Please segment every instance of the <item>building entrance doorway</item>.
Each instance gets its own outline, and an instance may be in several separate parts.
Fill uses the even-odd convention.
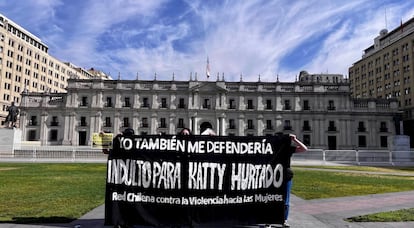
[[[335,150],[337,149],[336,136],[328,136],[328,149],[331,150]]]
[[[87,139],[86,135],[87,137],[87,132],[85,131],[79,131],[79,145],[87,145],[86,142],[87,144]]]

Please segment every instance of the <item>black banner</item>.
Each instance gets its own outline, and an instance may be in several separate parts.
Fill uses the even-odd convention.
[[[114,147],[108,158],[105,209],[105,224],[110,225],[183,226],[209,225],[214,226],[232,226],[256,224],[282,224],[284,220],[284,211],[285,183],[284,176],[285,170],[288,165],[292,148],[290,138],[286,136],[247,137],[199,136],[170,136],[149,135],[145,136],[117,136],[112,143]]]

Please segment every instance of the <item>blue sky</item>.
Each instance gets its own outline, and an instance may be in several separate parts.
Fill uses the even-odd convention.
[[[212,76],[209,80],[215,80],[218,72],[222,78],[223,72],[226,81],[238,81],[243,74],[243,81],[257,81],[259,74],[262,81],[275,81],[278,74],[280,81],[293,81],[302,69],[312,73],[337,73],[347,75],[348,69],[353,63],[361,58],[362,50],[373,44],[373,39],[378,35],[380,30],[387,27],[390,31],[414,16],[414,1],[400,0],[306,0],[251,0],[247,1],[233,0],[41,0],[0,0],[0,13],[4,15],[38,37],[49,46],[49,54],[63,61],[67,61],[85,69],[94,68],[110,74],[116,79],[120,73],[122,79],[135,79],[137,75],[141,79],[153,80],[155,73],[158,80],[171,80],[174,73],[176,80],[188,80],[191,74],[201,80],[206,80],[206,64],[208,56]]]

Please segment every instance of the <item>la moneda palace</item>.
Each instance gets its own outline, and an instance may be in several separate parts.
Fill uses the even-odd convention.
[[[34,92],[22,94],[20,123],[25,141],[41,141],[41,145],[91,145],[91,134],[101,132],[121,133],[125,128],[133,128],[136,134],[175,134],[185,127],[190,128],[194,134],[199,134],[203,126],[212,127],[218,135],[273,135],[278,132],[294,133],[308,145],[314,148],[337,149],[353,149],[357,148],[374,149],[386,149],[388,145],[388,137],[395,134],[394,117],[398,112],[398,102],[392,99],[351,99],[349,83],[342,75],[330,74],[311,74],[302,71],[297,82],[288,83],[284,82],[228,82],[219,78],[215,81],[201,81],[190,79],[189,81],[131,80],[69,79],[66,93],[44,93]]]

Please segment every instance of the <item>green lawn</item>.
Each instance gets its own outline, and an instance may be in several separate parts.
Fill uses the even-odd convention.
[[[376,167],[354,166],[339,166],[337,167],[326,166],[322,167],[294,167],[295,174],[293,188],[292,192],[299,197],[306,199],[326,198],[348,196],[372,194],[391,192],[408,191],[414,190],[414,177],[397,176],[396,173],[402,173],[414,175],[414,167],[403,167],[399,168],[393,167]],[[377,213],[373,214],[354,217],[346,219],[351,222],[393,222],[414,221],[414,208],[394,211]],[[337,170],[358,171],[360,172],[352,173],[327,172]],[[367,172],[379,172],[382,174],[370,174]]]
[[[72,221],[94,208],[104,203],[106,170],[106,164],[84,164],[66,163],[62,164],[16,163],[0,163],[0,197],[1,201],[0,214],[0,222],[25,223],[47,222],[60,223]],[[336,172],[342,167],[312,167],[320,169],[330,169],[331,172],[320,170],[311,170],[305,167],[294,167],[295,175],[293,189],[294,194],[305,199],[313,199],[392,192],[414,190],[414,178],[391,175],[397,172],[403,172],[414,173],[414,169],[403,169],[347,166],[341,168],[346,170],[375,171],[389,173],[390,175],[376,175],[364,173],[348,173]],[[414,220],[411,210],[411,216],[407,219]]]
[[[314,170],[302,169],[299,167],[293,167],[295,174],[293,181],[294,181],[292,192],[299,197],[306,199],[310,199],[327,198],[349,196],[373,194],[391,192],[407,191],[414,190],[414,177],[400,176],[393,175],[398,171],[406,173],[412,173],[414,176],[414,171],[407,169],[386,168],[362,167],[346,166],[343,170],[370,171],[376,171],[389,174],[390,175],[378,174],[369,174],[366,172],[348,173],[336,172],[329,172],[321,170]],[[338,170],[338,167],[317,167],[324,169]]]
[[[0,197],[1,201],[0,214],[0,222],[30,223],[35,222],[68,222],[78,218],[90,210],[104,203],[106,168],[106,164],[44,164],[0,163]]]

